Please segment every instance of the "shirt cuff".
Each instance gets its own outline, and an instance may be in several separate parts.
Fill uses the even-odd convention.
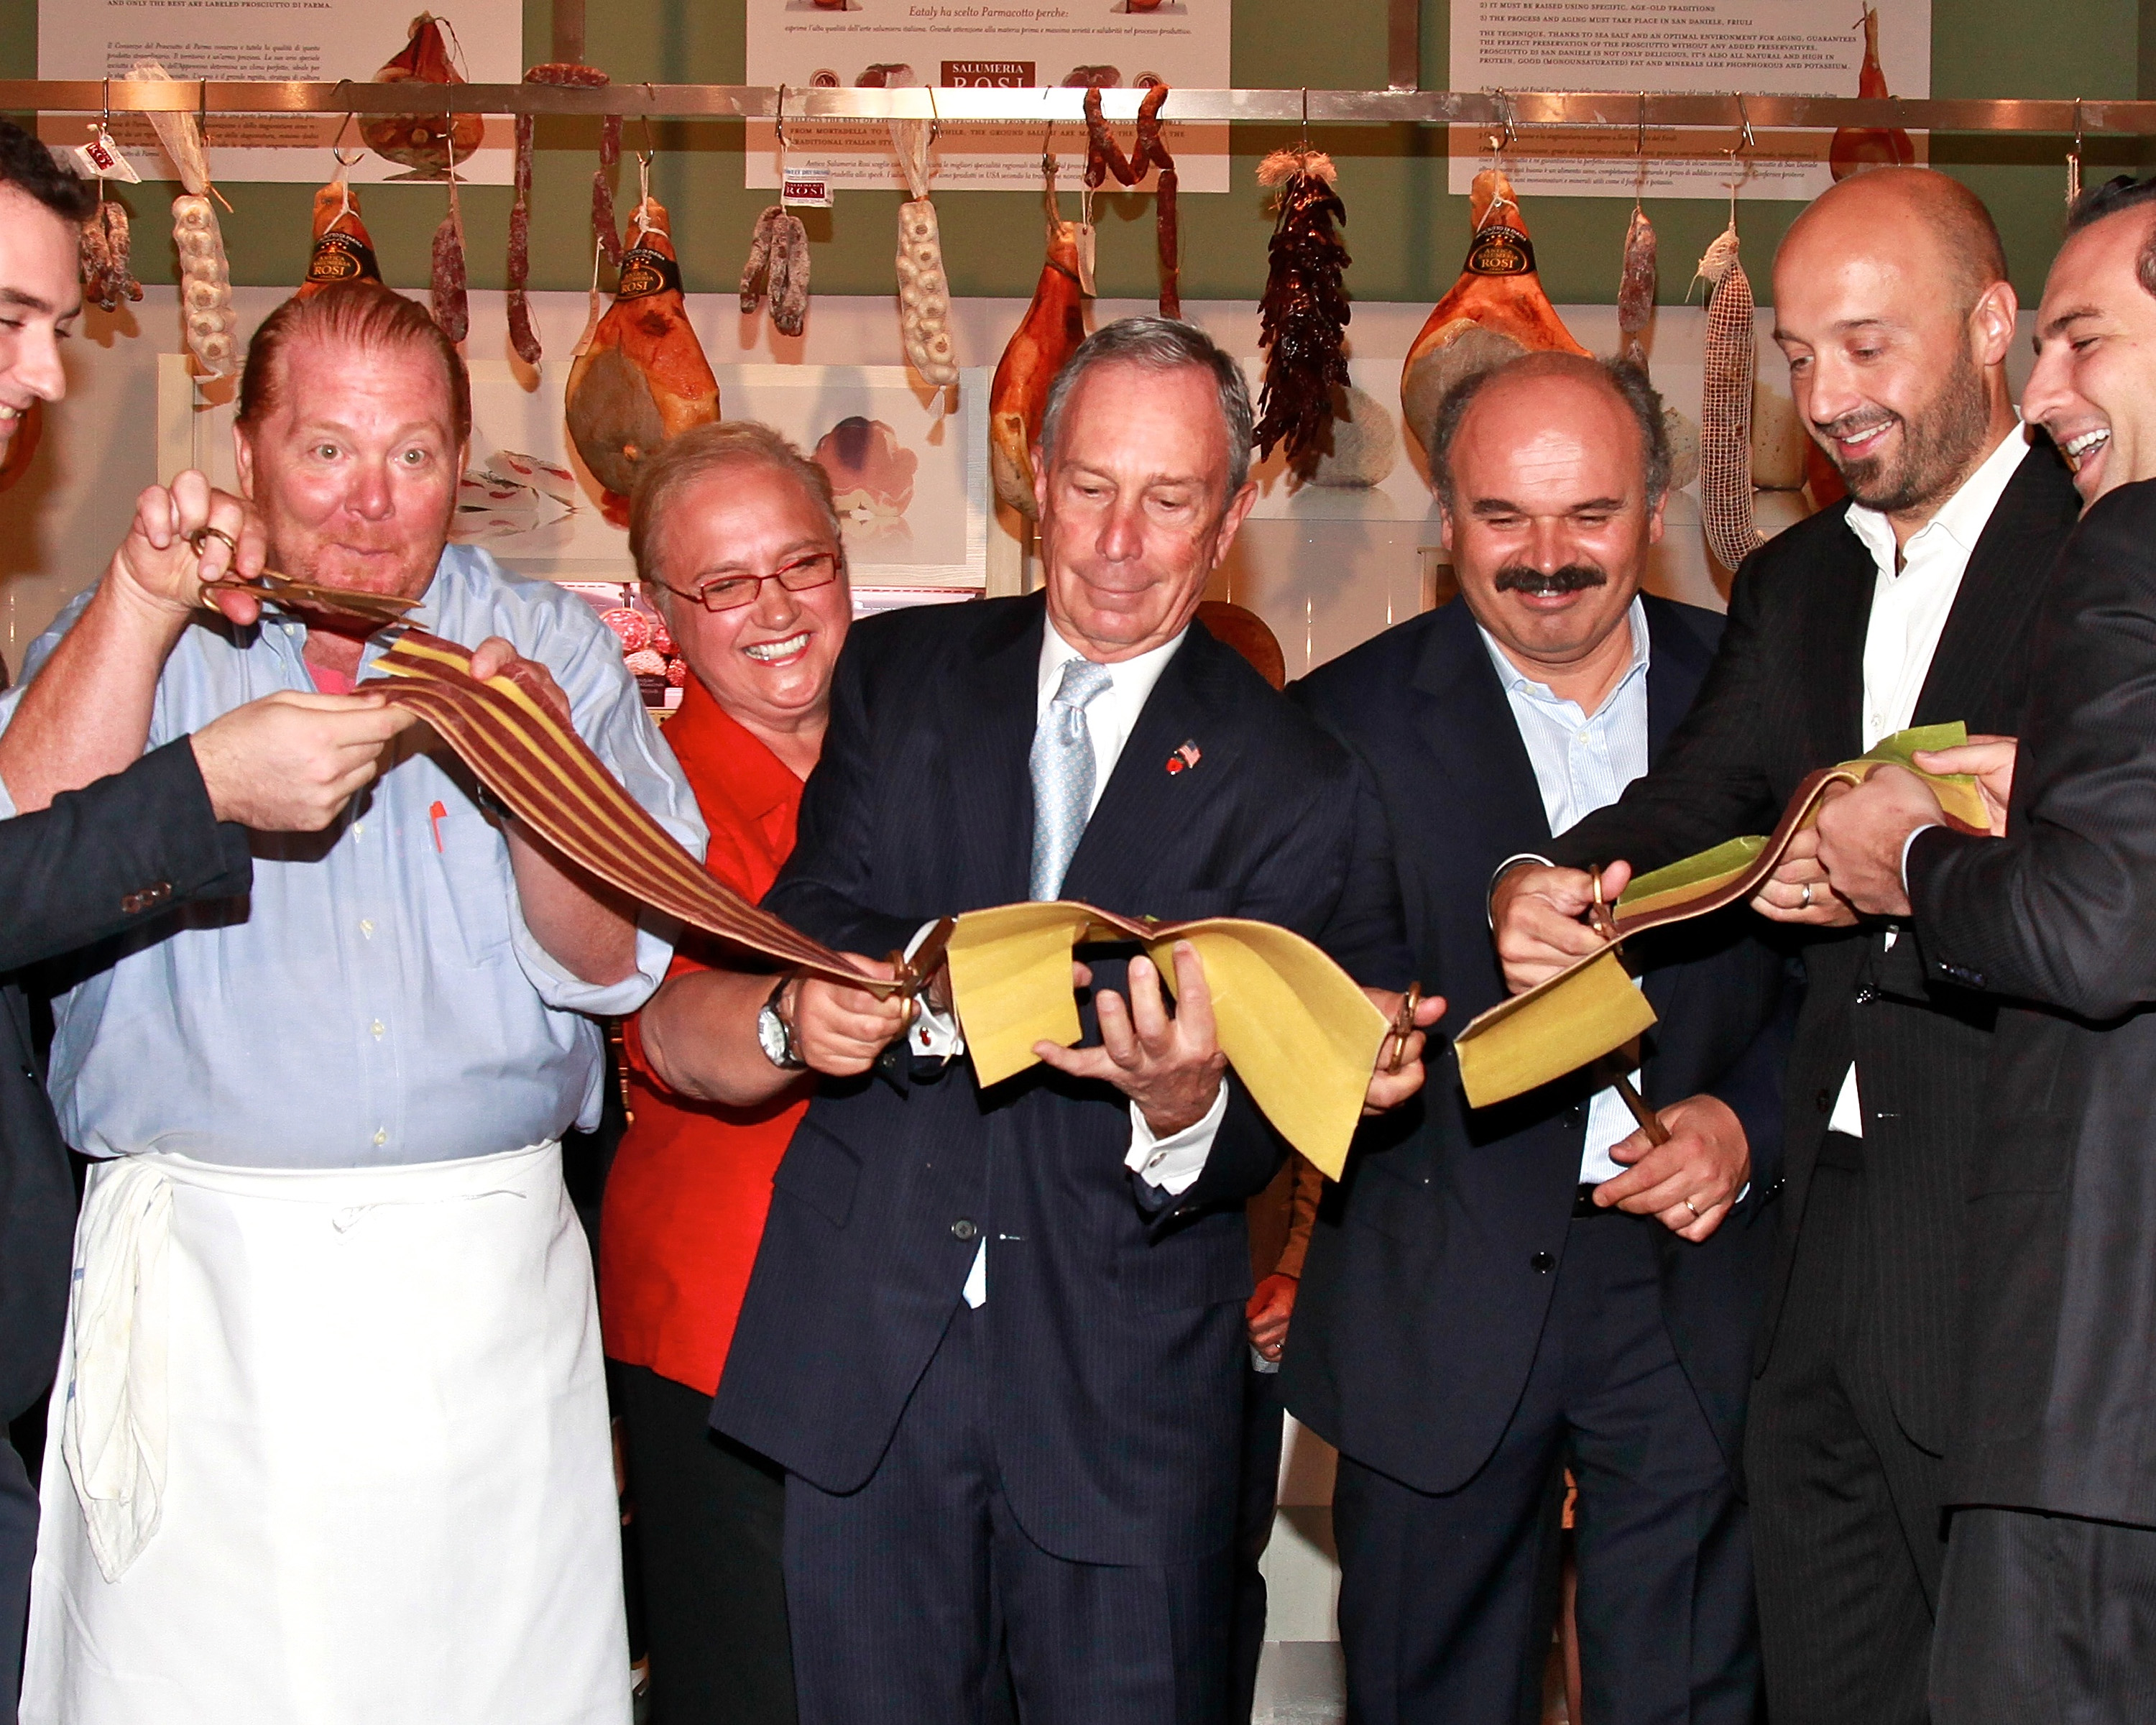
[[[1157,1137],[1137,1102],[1131,1102],[1132,1142],[1125,1160],[1127,1167],[1149,1185],[1178,1197],[1194,1184],[1202,1173],[1223,1120],[1228,1101],[1228,1082],[1223,1076],[1212,1106],[1198,1122],[1165,1137]]]
[[[1935,822],[1930,822],[1914,829],[1905,839],[1901,853],[1899,866],[1899,875],[1905,898],[1908,896],[1908,860],[1911,846],[1922,834],[1943,824]]]
[[[629,976],[610,984],[595,984],[574,976],[549,953],[531,932],[515,899],[513,885],[511,925],[512,947],[526,975],[547,1008],[593,1016],[628,1016],[645,1004],[663,980],[670,964],[674,942],[638,926],[635,943],[635,969]]]
[[[1494,932],[1494,914],[1492,907],[1495,887],[1506,874],[1517,865],[1531,863],[1547,867],[1556,866],[1550,859],[1536,853],[1517,853],[1506,858],[1492,870],[1486,892],[1486,921]]]
[[[916,1014],[907,1034],[907,1053],[918,1059],[949,1060],[966,1053],[966,1042],[953,1013],[936,1011],[929,1004],[925,991],[916,998]],[[932,922],[922,924],[906,947],[904,955],[910,961],[937,924]]]

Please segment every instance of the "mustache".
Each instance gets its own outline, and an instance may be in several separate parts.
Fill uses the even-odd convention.
[[[1543,571],[1524,564],[1508,564],[1499,569],[1493,580],[1497,592],[1516,591],[1532,595],[1546,596],[1584,591],[1607,585],[1609,578],[1603,569],[1588,563],[1568,563],[1553,571]]]

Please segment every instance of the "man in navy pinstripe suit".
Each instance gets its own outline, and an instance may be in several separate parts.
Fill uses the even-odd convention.
[[[1179,950],[1172,1017],[1149,961],[1101,948],[1078,972],[1088,1034],[1075,1050],[1042,1045],[1043,1065],[984,1091],[965,1061],[921,1059],[962,1046],[933,1014],[891,1048],[902,1020],[865,993],[811,982],[778,991],[773,1046],[829,1076],[775,1178],[773,1204],[713,1420],[788,1469],[785,1564],[805,1725],[979,1720],[999,1645],[1029,1723],[1216,1725],[1226,1694],[1248,1257],[1242,1202],[1267,1183],[1284,1149],[1217,1049],[1201,966]],[[1059,378],[1035,456],[1045,595],[891,614],[856,629],[839,665],[826,748],[802,804],[799,846],[767,902],[801,927],[846,950],[887,952],[940,915],[1029,897],[1071,897],[1167,920],[1228,914],[1274,922],[1321,940],[1363,982],[1395,989],[1409,980],[1380,817],[1351,760],[1191,619],[1249,506],[1250,402],[1235,365],[1189,326],[1138,318],[1096,333]],[[1390,1106],[1420,1084],[1419,1035],[1403,1073],[1373,1081],[1371,1103]]]

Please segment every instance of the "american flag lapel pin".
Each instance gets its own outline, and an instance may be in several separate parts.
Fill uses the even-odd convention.
[[[1197,768],[1202,757],[1202,752],[1194,740],[1185,740],[1169,757],[1165,764],[1165,771],[1172,776]]]

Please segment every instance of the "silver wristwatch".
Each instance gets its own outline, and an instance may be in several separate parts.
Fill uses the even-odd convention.
[[[778,1009],[779,999],[793,978],[790,976],[781,978],[759,1011],[757,1021],[757,1035],[762,1051],[777,1069],[791,1071],[806,1070],[807,1063],[799,1055],[791,1029]]]

